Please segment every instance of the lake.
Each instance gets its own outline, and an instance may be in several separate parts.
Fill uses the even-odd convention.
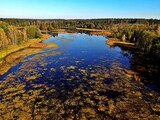
[[[39,57],[39,59],[35,64],[37,65],[32,68],[33,69],[39,68],[38,72],[42,73],[49,77],[54,77],[54,79],[60,79],[55,77],[58,75],[52,75],[54,74],[59,74],[59,72],[64,72],[59,68],[62,67],[62,66],[67,69],[71,66],[75,67],[74,71],[81,69],[90,69],[94,70],[99,66],[103,67],[109,70],[110,66],[115,63],[124,68],[129,68],[130,65],[129,58],[123,55],[126,52],[122,51],[119,47],[112,47],[112,48],[105,44],[106,42],[106,37],[103,36],[89,35],[82,33],[66,33],[64,34],[58,34],[58,36],[54,37],[50,37],[50,38],[43,41],[43,42],[49,44],[47,45],[51,45],[51,47],[45,48],[41,51],[35,54],[33,54],[24,58],[25,62],[22,62],[12,67],[10,71],[4,74],[1,78],[2,80],[6,77],[11,73],[17,73],[21,71],[21,67],[23,67],[23,64],[29,64],[35,60],[33,59]],[[53,42],[54,44],[56,43],[59,47],[60,48],[56,49],[52,46]],[[51,67],[57,70],[55,72],[50,71]],[[51,75],[46,75],[51,72],[53,74]],[[60,76],[63,80],[64,75]],[[128,54],[131,58],[132,55],[128,53]],[[40,63],[44,64],[46,65],[40,65]],[[45,71],[42,69],[46,69]]]
[[[101,119],[106,118],[110,119],[117,118],[130,118],[133,116],[143,116],[151,114],[145,103],[141,98],[150,96],[159,98],[158,94],[149,89],[141,83],[134,81],[132,77],[126,75],[123,70],[125,68],[130,69],[130,61],[132,54],[124,51],[119,47],[109,47],[106,43],[107,38],[103,36],[91,35],[83,33],[64,33],[53,36],[43,41],[49,46],[26,57],[17,64],[16,64],[7,72],[1,77],[0,91],[0,110],[1,110],[0,114],[2,118],[12,118],[16,119],[20,118],[29,119],[33,118],[36,119],[60,119],[64,118],[69,119],[85,119],[90,118]],[[145,109],[137,109],[141,106]],[[55,44],[59,46],[55,48]],[[156,118],[156,114],[152,116]],[[123,101],[129,101],[126,103]]]

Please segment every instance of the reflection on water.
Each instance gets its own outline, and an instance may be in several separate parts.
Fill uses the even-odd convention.
[[[127,77],[123,71],[123,67],[129,67],[129,58],[124,56],[123,53],[119,47],[111,48],[105,45],[106,38],[102,36],[69,33],[61,34],[55,37],[52,37],[44,41],[50,46],[41,51],[25,58],[24,61],[11,68],[11,70],[1,77],[4,79],[0,81],[0,119],[65,119],[102,119],[106,118],[110,119],[119,118],[119,119],[126,118],[137,118],[147,116],[151,118],[158,118],[158,114],[151,114],[150,110],[143,100],[139,99],[145,96],[150,96],[150,98],[159,99],[159,97],[154,98],[157,94],[149,91],[145,87],[133,82],[132,79]],[[58,47],[52,47],[52,43],[58,44]],[[138,108],[143,105],[143,110]],[[142,94],[144,90],[148,92]],[[147,101],[147,105],[151,102]],[[124,101],[128,101],[125,104]],[[137,105],[137,100],[139,101]]]

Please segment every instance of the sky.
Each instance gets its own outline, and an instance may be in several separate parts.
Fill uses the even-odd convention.
[[[145,18],[149,19],[151,18],[156,19],[160,19],[160,0],[0,0],[0,18],[22,18],[43,19],[82,19],[103,18]]]

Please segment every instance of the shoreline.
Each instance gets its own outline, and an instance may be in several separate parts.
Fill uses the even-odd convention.
[[[93,35],[101,35],[107,37],[111,37],[112,35],[111,31],[107,30],[94,29],[82,28],[76,28],[76,30],[85,31],[86,31]]]
[[[79,30],[86,31],[93,35],[101,35],[109,38],[108,39],[106,42],[106,44],[112,47],[112,46],[116,46],[116,45],[121,47],[136,48],[135,45],[135,43],[128,42],[124,41],[125,42],[118,40],[120,39],[114,38],[113,39],[112,35],[111,31],[107,30],[94,29],[82,28],[76,28],[76,30]]]
[[[21,46],[16,50],[12,50],[14,51],[10,52],[7,54],[2,58],[0,56],[1,61],[0,59],[0,66],[2,66],[7,63],[6,60],[7,57],[13,54],[24,50],[28,48],[35,49],[46,47],[49,45],[45,43],[42,43],[43,40],[48,38],[51,37],[47,34],[43,34],[42,33],[43,37],[42,39],[34,39],[32,40],[34,41],[30,40],[32,42],[27,42],[25,46]],[[110,46],[111,47],[117,46],[127,48],[136,49],[135,44],[136,43],[124,42],[120,41],[119,39],[110,37],[106,42],[106,44]],[[108,32],[107,30],[91,29],[79,28],[75,28],[79,30],[89,31],[91,33],[89,34],[96,35],[100,35],[108,37],[107,36]],[[4,71],[3,68],[0,68],[0,76],[2,75],[6,72],[7,66]],[[15,60],[19,59],[18,56]],[[110,33],[109,33],[110,35],[112,34]],[[8,68],[7,72],[9,70]],[[106,33],[107,31],[107,35]]]
[[[131,47],[136,48],[135,45],[135,43],[128,42],[124,41],[125,42],[118,40],[120,39],[114,38],[109,38],[106,42],[106,44],[112,47],[113,46],[117,46],[115,45],[122,47]]]
[[[0,58],[0,76],[1,76],[5,73],[10,70],[11,66],[12,66],[17,63],[21,61],[23,58],[24,57],[31,53],[35,53],[41,50],[41,48],[46,47],[47,45],[46,43],[42,43],[42,41],[50,37],[49,36],[48,34],[43,34],[43,37],[40,39],[30,39],[30,41],[26,43],[21,46],[20,46],[16,49],[14,49],[18,46],[16,45],[15,44],[14,48],[4,55],[3,53],[3,58],[1,55]],[[8,47],[7,49],[9,49]]]
[[[47,34],[42,34],[43,37],[40,39],[30,39],[26,42],[25,42],[20,45],[11,45],[6,48],[2,49],[1,50],[0,60],[3,60],[5,57],[15,52],[17,52],[26,48],[29,48],[31,45],[31,48],[33,44],[34,46],[33,47],[33,48],[38,46],[34,45],[35,44],[38,43],[40,43],[45,39],[49,38],[49,35]],[[1,61],[0,62],[1,65]]]
[[[44,34],[42,39],[34,39],[34,42],[30,43],[32,44],[27,44],[27,46],[19,48],[18,50],[14,51],[11,52],[1,59],[0,68],[0,80],[2,75],[3,76],[6,72],[8,72],[9,71],[11,67],[19,63],[19,62],[23,62],[23,59],[27,56],[32,54],[36,54],[38,52],[42,51],[42,48],[47,47],[54,47],[56,49],[60,47],[56,44],[54,43],[50,44],[52,43],[49,44],[41,42],[50,37],[48,34]]]

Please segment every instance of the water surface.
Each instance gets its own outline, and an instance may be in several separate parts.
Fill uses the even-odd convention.
[[[42,49],[43,50],[31,55],[25,57],[23,61],[12,67],[11,70],[6,73],[1,77],[0,96],[1,103],[0,106],[1,111],[0,113],[2,118],[11,119],[11,118],[18,119],[16,118],[25,119],[60,119],[64,118],[69,119],[90,119],[119,118],[114,114],[120,114],[125,116],[125,112],[132,113],[136,115],[143,113],[143,111],[138,114],[139,110],[132,102],[133,99],[129,99],[135,96],[136,94],[134,103],[138,99],[142,89],[141,87],[132,81],[132,78],[126,76],[122,68],[129,68],[132,55],[123,51],[118,47],[114,47],[112,48],[106,45],[106,38],[103,36],[90,35],[78,33],[63,33],[45,40],[43,41],[48,44],[48,47]],[[114,106],[115,102],[119,108],[124,108],[123,113],[119,113],[119,109]],[[126,99],[128,101],[126,105],[118,103]],[[53,46],[55,43],[59,46],[56,50]],[[125,108],[128,105],[129,110]],[[127,53],[127,57],[123,55]],[[135,91],[133,95],[131,91]],[[149,114],[149,112],[145,112],[145,114]],[[127,118],[131,118],[129,114]]]

